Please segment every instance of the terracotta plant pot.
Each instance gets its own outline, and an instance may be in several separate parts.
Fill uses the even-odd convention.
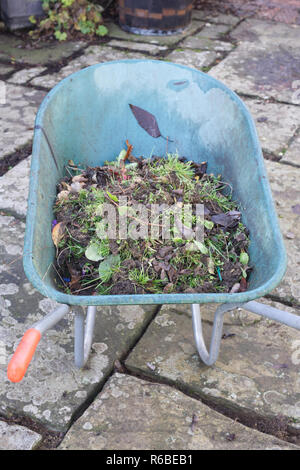
[[[118,0],[119,14],[119,24],[123,30],[136,34],[155,35],[174,34],[178,33],[188,26],[191,20],[191,15],[193,4],[193,0]]]
[[[10,30],[14,30],[24,28],[32,25],[29,20],[30,16],[40,17],[43,15],[43,11],[42,4],[41,0],[0,0],[1,10],[1,14],[4,21]]]

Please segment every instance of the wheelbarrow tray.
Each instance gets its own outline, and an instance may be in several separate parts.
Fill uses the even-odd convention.
[[[24,251],[23,259],[25,272],[29,280],[42,294],[59,302],[70,305],[94,305],[208,303],[243,303],[263,296],[276,287],[284,275],[286,264],[286,256],[271,195],[257,133],[249,111],[237,95],[221,83],[205,73],[172,63],[148,60],[126,60],[100,64],[84,69],[63,80],[45,97],[37,115],[34,136]],[[166,151],[175,152],[197,162],[208,161],[208,173],[221,174],[223,179],[233,187],[233,198],[239,202],[243,221],[250,231],[250,265],[254,267],[250,275],[248,291],[238,293],[198,293],[76,296],[60,292],[55,283],[55,273],[53,267],[55,251],[51,236],[51,222],[53,218],[53,206],[56,196],[56,184],[65,174],[65,166],[70,159],[80,166],[100,166],[107,160],[114,160],[124,146],[126,138],[133,144],[135,156],[165,155]],[[152,136],[140,126],[131,111],[129,103],[139,107],[154,115],[161,135],[169,137],[168,142],[162,137]]]

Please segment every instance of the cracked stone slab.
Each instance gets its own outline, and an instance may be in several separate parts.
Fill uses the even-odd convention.
[[[204,68],[209,67],[213,64],[218,56],[218,54],[213,51],[206,51],[198,52],[190,50],[175,50],[165,58],[165,60],[195,68],[200,70]]]
[[[300,347],[299,332],[280,324],[240,310],[233,315],[228,313],[224,327],[225,339],[221,343],[220,354],[216,363],[209,368],[199,358],[193,337],[191,312],[189,306],[165,305],[152,323],[143,337],[128,357],[125,365],[133,372],[175,385],[215,406],[252,420],[252,426],[255,427],[256,420],[264,419],[274,431],[279,429],[282,423],[300,433],[300,394],[299,379]],[[211,336],[214,305],[202,304],[201,309],[205,321],[203,325],[204,337],[207,345]],[[288,312],[299,313],[294,309],[284,307]],[[283,305],[271,303],[271,305],[282,309]]]
[[[10,83],[21,85],[25,84],[30,80],[35,77],[39,75],[47,69],[44,67],[34,67],[27,69],[23,69],[17,72],[10,77],[8,81]]]
[[[46,93],[42,91],[11,84],[6,84],[6,93],[5,104],[0,104],[0,158],[13,152],[19,147],[29,142],[32,137],[35,118],[37,110]]]
[[[212,40],[217,39],[221,39],[229,33],[231,29],[231,26],[223,24],[222,24],[205,23],[204,27],[196,34],[197,38],[207,38]]]
[[[285,276],[277,288],[270,293],[281,297],[287,300],[294,301],[300,305],[300,189],[299,185],[300,175],[300,168],[295,167],[276,162],[269,161],[265,161],[266,166],[278,217],[281,230],[286,248],[288,258],[287,269]]]
[[[42,436],[35,432],[28,429],[23,426],[9,424],[3,421],[0,421],[0,450],[34,450],[40,443],[42,439]]]
[[[80,371],[74,365],[73,342],[73,324],[75,308],[59,323],[45,334],[41,340],[24,379],[18,383],[9,382],[6,375],[7,365],[21,338],[27,329],[56,307],[57,303],[40,295],[26,279],[22,265],[23,238],[25,225],[21,220],[8,216],[0,215],[0,255],[1,259],[0,270],[0,414],[7,417],[24,415],[52,430],[65,431],[70,424],[73,415],[82,407],[86,400],[96,393],[113,370],[115,360],[127,353],[140,336],[147,323],[153,318],[156,306],[142,306],[102,307],[98,309],[92,351],[86,367]]]
[[[291,25],[284,23],[255,19],[247,19],[241,22],[236,28],[232,30],[230,36],[236,40],[242,42],[248,42],[257,43],[258,45],[271,46],[275,44],[280,45],[289,49],[295,48],[295,39],[299,37],[299,26],[295,25]]]
[[[6,173],[0,179],[0,209],[5,210],[18,217],[25,218],[27,211],[27,200],[29,185],[29,178],[31,157],[28,157],[22,161]]]
[[[300,31],[300,26],[269,22],[249,19],[242,23],[231,33],[231,37],[240,41],[238,47],[221,62],[210,71],[211,75],[220,80],[238,93],[249,94],[263,97],[271,97],[277,100],[293,104],[299,104],[299,94],[295,90],[295,85],[299,79],[300,57],[299,49],[294,45],[298,43]]]
[[[127,49],[131,51],[143,52],[147,52],[152,55],[157,55],[161,53],[166,50],[167,50],[167,46],[148,44],[150,43],[133,42],[124,40],[124,41],[114,39],[108,42],[108,46],[115,47],[125,49]]]
[[[148,56],[142,53],[123,51],[107,46],[90,46],[85,50],[85,54],[71,61],[57,73],[53,73],[35,78],[30,81],[30,84],[41,86],[45,88],[50,89],[63,79],[72,74],[86,67],[107,61],[129,59],[139,59],[148,58]]]
[[[300,136],[298,135],[284,154],[284,155],[281,160],[281,162],[289,163],[294,164],[300,166]]]
[[[178,34],[161,36],[155,35],[156,36],[148,35],[137,35],[128,33],[123,30],[117,25],[113,23],[107,23],[108,33],[108,37],[116,39],[122,39],[135,42],[149,43],[155,45],[160,45],[167,46],[171,47],[175,45],[180,41],[189,35],[193,34],[203,25],[196,21],[192,21],[191,23],[185,30]]]
[[[219,23],[227,25],[234,26],[240,21],[240,18],[234,16],[229,14],[223,14],[219,13],[213,14],[211,12],[203,10],[193,10],[192,17],[194,20],[207,21],[209,22],[218,24]]]
[[[9,73],[13,72],[15,69],[14,67],[9,65],[0,63],[0,76],[4,76],[8,74]]]
[[[57,43],[59,42],[44,43],[38,47],[32,48],[28,48],[26,42],[16,36],[7,34],[0,34],[0,60],[8,61],[12,61],[15,63],[37,65],[47,64],[49,62],[59,62],[63,59],[70,57],[75,52],[85,47],[85,42],[67,42]]]
[[[221,449],[225,450],[268,449],[298,449],[295,445],[289,444],[278,439],[248,428],[214,411],[196,399],[188,397],[181,392],[166,385],[152,383],[129,376],[119,374],[115,374],[107,383],[102,391],[93,403],[80,418],[66,435],[58,449],[63,450],[105,450],[196,450]]]
[[[218,40],[213,40],[196,34],[185,39],[181,44],[182,47],[200,50],[209,50],[217,52],[230,52],[234,46],[229,42],[222,41]]]
[[[255,122],[262,148],[265,151],[279,155],[278,156],[288,148],[289,142],[293,137],[296,131],[300,126],[300,108],[292,105],[270,102],[259,99],[243,99],[243,100],[253,117]]]

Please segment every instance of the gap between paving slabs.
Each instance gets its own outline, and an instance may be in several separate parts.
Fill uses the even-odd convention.
[[[195,397],[233,419],[237,419],[245,425],[293,442],[300,442],[300,393],[298,384],[299,378],[299,336],[296,331],[268,320],[262,320],[257,316],[240,310],[225,316],[224,335],[218,360],[214,366],[208,368],[199,360],[193,338],[191,314],[188,306],[164,305],[143,337],[126,360],[125,365],[132,374],[174,386],[188,395]],[[204,336],[208,344],[211,333],[211,323],[215,306],[209,305],[201,305],[204,322]],[[279,309],[281,305],[270,303]],[[296,311],[287,307],[286,311]]]
[[[172,387],[139,379],[135,377],[115,373],[108,381],[101,392],[92,404],[67,433],[59,448],[61,450],[174,450],[199,450],[220,449],[224,450],[285,449],[299,449],[298,447],[244,426],[220,414],[206,406],[200,401],[186,395]]]
[[[23,237],[25,225],[23,221],[7,216],[0,216],[0,249],[2,262],[0,272],[0,340],[5,349],[6,360],[0,364],[0,414],[7,417],[26,416],[50,430],[61,432],[67,430],[76,414],[97,394],[113,370],[115,360],[124,356],[136,342],[156,313],[157,306],[142,306],[103,307],[98,309],[92,353],[86,369],[77,370],[74,365],[73,342],[73,314],[69,314],[54,328],[47,332],[40,342],[32,362],[23,381],[16,384],[9,382],[6,375],[7,364],[25,331],[35,322],[56,307],[56,302],[41,296],[28,282],[23,271],[22,262]]]
[[[15,151],[10,154],[6,155],[1,158],[0,159],[0,177],[2,176],[10,170],[28,157],[30,156],[32,148],[32,143],[30,142],[19,148]],[[1,204],[0,202],[0,206],[1,208]]]

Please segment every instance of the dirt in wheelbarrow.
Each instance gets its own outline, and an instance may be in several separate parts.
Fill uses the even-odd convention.
[[[218,175],[207,174],[207,162],[196,163],[178,155],[170,154],[148,158],[132,156],[133,147],[126,141],[127,149],[123,149],[116,160],[94,168],[77,166],[70,160],[66,166],[66,175],[57,186],[57,195],[54,207],[55,219],[52,223],[52,237],[56,250],[55,268],[57,285],[63,292],[75,295],[98,295],[172,293],[231,293],[245,291],[247,287],[247,279],[251,270],[248,253],[249,241],[249,231],[242,222],[238,205],[231,197],[233,188]]]

